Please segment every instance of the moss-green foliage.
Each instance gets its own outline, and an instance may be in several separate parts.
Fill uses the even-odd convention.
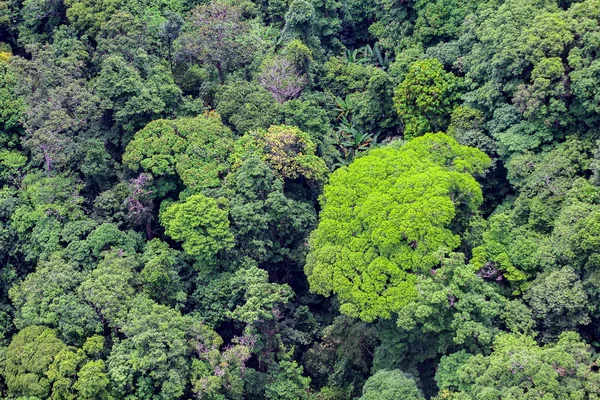
[[[284,189],[285,183],[266,163],[255,157],[250,157],[233,173],[228,176],[225,188],[228,196],[230,225],[236,241],[235,249],[242,255],[249,257],[257,262],[272,264],[287,262],[302,265],[305,259],[305,240],[316,223],[316,211],[308,201],[287,196]]]
[[[365,384],[363,388],[363,394],[359,400],[390,400],[395,399],[420,400],[425,398],[416,385],[415,380],[398,370],[387,371],[383,370],[374,374]]]
[[[216,98],[216,110],[222,117],[225,123],[232,127],[235,131],[240,136],[249,131],[260,128],[267,128],[278,121],[278,114],[280,106],[269,92],[258,84],[243,82],[233,82],[222,87]]]
[[[23,100],[16,95],[15,90],[17,82],[15,73],[9,62],[12,53],[0,49],[0,97],[2,105],[0,109],[0,132],[2,132],[0,139],[3,143],[11,146],[15,144],[16,139],[15,135],[20,127],[18,122],[24,110]]]
[[[427,132],[445,130],[448,125],[450,115],[460,96],[461,83],[459,78],[445,71],[442,64],[437,59],[427,59],[411,65],[401,84],[395,90],[394,103],[399,116],[402,120],[404,125],[404,136],[408,138],[421,135]]]
[[[233,246],[233,236],[229,230],[228,211],[223,201],[209,198],[201,194],[188,197],[185,201],[168,205],[160,217],[162,223],[165,227],[165,233],[174,239],[183,242],[182,246],[185,252],[197,258],[203,266],[212,266],[215,262],[215,257],[219,251],[226,250]]]
[[[129,63],[122,57],[118,55],[106,57],[102,64],[102,70],[94,82],[97,93],[102,97],[104,107],[113,113],[115,121],[125,130],[130,132],[140,128],[148,121],[162,117],[172,116],[176,105],[180,101],[181,91],[175,84],[165,65],[156,65],[147,72],[141,71]]]
[[[323,181],[326,173],[326,166],[323,160],[316,155],[316,147],[309,135],[296,127],[283,125],[273,125],[266,130],[250,131],[236,142],[236,163],[241,163],[241,160],[254,156],[263,159],[281,179],[293,180],[302,177],[310,181]]]
[[[40,263],[34,273],[29,274],[23,282],[12,287],[9,293],[16,310],[14,323],[21,329],[31,325],[44,325],[57,329],[62,339],[69,344],[82,344],[85,338],[93,334],[102,332],[101,322],[90,304],[82,302],[73,292],[83,281],[84,275],[71,264],[62,259],[57,257],[48,261]]]
[[[600,399],[597,352],[600,340],[600,0],[0,0],[0,397],[10,399],[96,400],[391,399]]]
[[[31,260],[48,258],[50,254],[61,249],[62,237],[62,231],[67,228],[68,223],[85,219],[81,205],[84,198],[78,194],[81,188],[72,177],[65,175],[47,176],[41,172],[29,174],[23,178],[19,201],[10,216],[11,227],[21,239],[26,257]]]
[[[55,331],[44,326],[30,325],[14,337],[6,352],[6,359],[2,374],[5,377],[10,395],[15,397],[24,396],[34,396],[40,398],[49,398],[51,384],[47,376],[48,369],[60,352],[67,346],[57,338]]]
[[[218,114],[214,113],[208,113],[194,118],[182,118],[174,120],[157,120],[152,122],[135,134],[134,140],[130,142],[123,157],[124,164],[136,171],[143,170],[151,172],[156,178],[179,176],[188,189],[195,191],[199,191],[206,188],[218,186],[222,178],[229,169],[228,158],[232,149],[233,143],[230,130],[223,125]]]
[[[303,368],[294,362],[283,361],[278,364],[271,377],[271,381],[266,385],[265,396],[268,400],[282,399],[280,400],[305,399],[309,399],[308,389],[310,382],[310,378],[302,376]]]
[[[579,335],[573,332],[564,332],[556,344],[540,347],[532,337],[509,334],[504,334],[495,341],[493,353],[489,356],[477,355],[468,356],[458,353],[442,359],[436,378],[441,387],[439,399],[458,399],[469,398],[482,399],[491,397],[506,398],[537,399],[545,397],[551,398],[592,397],[597,396],[600,390],[598,373],[590,370],[589,366],[593,359],[588,345],[581,341]]]
[[[388,318],[416,297],[416,274],[427,271],[439,264],[439,257],[460,245],[460,238],[448,228],[457,215],[457,210],[462,207],[473,212],[481,204],[482,198],[480,187],[471,174],[482,173],[490,159],[478,150],[459,145],[451,138],[442,134],[427,134],[408,143],[399,149],[393,148],[377,149],[331,175],[322,199],[323,207],[318,228],[311,236],[311,251],[308,257],[306,270],[312,290],[323,295],[336,294],[342,303],[341,312],[369,321],[379,317]]]
[[[566,267],[561,270],[555,271],[545,276],[541,275],[532,284],[524,296],[532,310],[533,316],[542,326],[545,341],[555,338],[562,332],[575,330],[578,325],[586,325],[590,323],[590,319],[588,315],[587,296],[582,283],[571,268]],[[552,292],[553,296],[548,298],[547,294]]]

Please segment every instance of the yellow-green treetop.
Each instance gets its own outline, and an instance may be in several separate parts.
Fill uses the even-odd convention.
[[[429,270],[439,264],[442,255],[460,246],[460,237],[449,229],[459,207],[463,211],[475,211],[482,202],[482,192],[473,174],[481,174],[491,161],[481,150],[460,145],[453,139],[443,133],[430,133],[413,140],[400,148],[389,147],[378,149],[333,173],[321,199],[322,208],[319,226],[310,237],[310,251],[305,269],[312,291],[327,296],[334,292],[340,300],[342,313],[370,322],[379,317],[388,318],[416,296],[416,273]]]

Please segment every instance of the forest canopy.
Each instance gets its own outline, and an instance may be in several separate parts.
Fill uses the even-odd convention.
[[[600,129],[600,0],[0,0],[0,398],[13,399],[387,400],[600,399]]]

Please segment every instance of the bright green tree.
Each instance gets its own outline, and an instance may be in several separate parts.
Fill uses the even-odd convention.
[[[439,264],[441,255],[460,245],[460,237],[448,229],[460,210],[475,211],[482,201],[481,189],[471,174],[482,173],[490,159],[479,150],[460,145],[453,139],[443,134],[428,134],[410,142],[398,149],[392,147],[377,149],[331,175],[329,184],[325,187],[322,202],[321,222],[310,238],[310,251],[305,269],[312,291],[324,295],[335,293],[341,301],[341,312],[369,321],[379,317],[388,318],[416,297],[415,273],[427,271]]]

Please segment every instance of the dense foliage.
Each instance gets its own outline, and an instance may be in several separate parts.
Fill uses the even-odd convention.
[[[599,399],[600,387],[600,0],[0,0],[0,398],[35,399],[380,400]]]

